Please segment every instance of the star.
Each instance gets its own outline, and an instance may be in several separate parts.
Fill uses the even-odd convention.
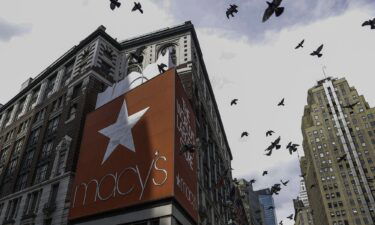
[[[131,130],[146,112],[150,108],[148,107],[130,116],[129,117],[128,112],[125,100],[120,111],[116,122],[109,126],[98,131],[101,134],[109,138],[110,140],[107,147],[105,154],[103,158],[102,165],[106,161],[119,144],[125,147],[129,150],[135,152],[135,148],[134,144],[133,137]]]

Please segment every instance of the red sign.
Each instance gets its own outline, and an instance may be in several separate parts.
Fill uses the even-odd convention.
[[[149,202],[171,197],[175,198],[194,220],[197,220],[197,175],[195,154],[180,150],[187,144],[195,144],[195,121],[193,112],[179,80],[173,70],[169,70],[102,106],[87,116],[81,145],[75,180],[72,192],[72,201],[69,218],[71,220]]]

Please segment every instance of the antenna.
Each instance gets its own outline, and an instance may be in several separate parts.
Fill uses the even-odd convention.
[[[325,80],[327,78],[325,70],[327,67],[324,65],[322,68],[322,69],[324,76]]]

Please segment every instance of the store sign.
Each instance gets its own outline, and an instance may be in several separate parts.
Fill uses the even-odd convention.
[[[172,69],[156,77],[99,107],[87,116],[81,144],[80,152],[72,195],[69,219],[72,220],[97,214],[116,209],[120,210],[127,207],[167,198],[174,197],[195,221],[197,217],[197,184],[196,159],[194,153],[180,153],[181,146],[188,143],[194,144],[195,136],[195,120],[190,106],[179,80]]]

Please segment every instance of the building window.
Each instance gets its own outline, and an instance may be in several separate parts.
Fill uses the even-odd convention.
[[[34,180],[34,184],[36,184],[44,181],[48,177],[46,177],[48,166],[48,164],[44,164],[46,165],[39,166],[36,170],[36,172]]]
[[[10,200],[9,199],[8,205],[5,216],[5,221],[7,221],[14,220],[17,216],[19,210],[19,206],[21,201],[21,197],[17,198],[14,199]]]
[[[15,157],[19,155],[21,151],[23,144],[23,139],[20,139],[20,140],[16,142],[15,147],[13,153],[13,157]]]
[[[65,162],[66,153],[64,152],[65,153],[60,153],[58,160],[57,165],[56,175],[59,175],[64,172],[63,170]]]
[[[14,159],[9,163],[7,170],[6,176],[11,176],[15,170],[18,162],[18,158]]]
[[[36,129],[34,130],[30,133],[29,138],[28,146],[36,144],[38,142],[40,131],[40,129]]]
[[[63,88],[66,84],[67,86],[67,80],[71,77],[73,72],[74,60],[70,61],[70,62],[66,64],[64,74],[62,78],[61,84]]]
[[[44,116],[45,116],[46,109],[45,108],[43,109],[37,113],[34,119],[34,124],[40,122],[44,120]]]
[[[49,97],[53,92],[54,87],[56,79],[56,74],[52,76],[48,79],[48,81],[45,93],[47,94],[47,97]]]
[[[24,215],[29,215],[36,214],[38,211],[40,199],[42,191],[43,190],[37,190],[39,191],[35,191],[27,195],[27,197],[24,210]]]
[[[47,126],[47,135],[50,135],[56,131],[58,127],[59,121],[59,117],[55,117],[54,119],[50,120]]]
[[[173,64],[176,65],[177,63],[177,57],[176,50],[176,46],[172,44],[166,46],[161,49],[158,55],[159,55],[160,58],[161,54],[163,56],[165,55],[167,51],[169,51],[170,57]]]
[[[71,120],[75,118],[77,111],[77,105],[76,103],[71,106],[69,111],[68,120]]]
[[[72,97],[70,98],[74,99],[80,95],[81,87],[82,87],[82,83],[78,84],[73,88],[73,90]]]
[[[42,159],[48,158],[51,154],[53,145],[53,142],[51,141],[48,142],[43,145],[41,156],[41,160]]]
[[[1,151],[0,152],[0,166],[4,165],[5,164],[9,154],[9,150],[10,148],[8,147],[6,148],[5,148]]]
[[[27,178],[28,178],[27,174],[22,174],[24,175],[19,176],[16,183],[15,190],[15,191],[19,191],[22,190],[26,187],[27,183]]]
[[[34,154],[34,150],[27,152],[25,156],[23,161],[22,166],[23,169],[27,169],[30,168],[30,167],[32,163]]]

